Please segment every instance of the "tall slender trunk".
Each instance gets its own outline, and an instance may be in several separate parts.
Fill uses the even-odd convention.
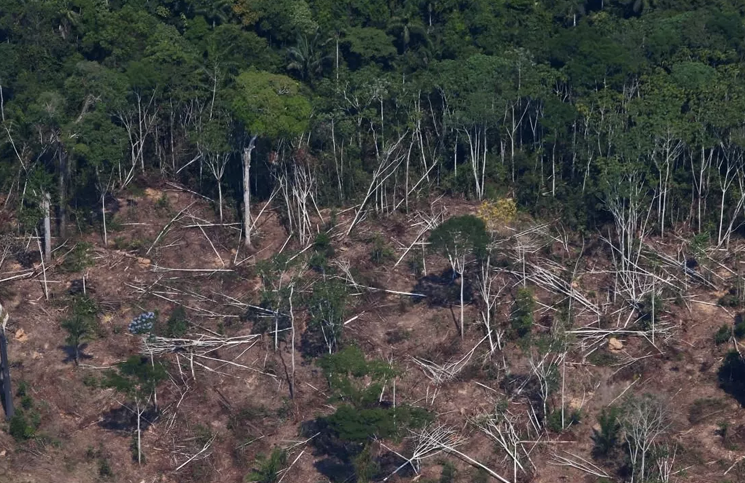
[[[461,270],[460,277],[461,275],[460,294],[460,326],[461,338],[464,339],[464,297],[465,275],[465,256],[462,261]]]
[[[51,262],[51,229],[50,212],[51,198],[49,192],[44,192],[42,195],[42,208],[44,219],[43,221],[44,225],[44,257],[47,264]]]
[[[219,179],[217,180],[218,194],[219,214],[220,222],[223,223],[223,198],[222,193],[221,180]]]
[[[58,194],[59,216],[59,234],[61,240],[66,238],[67,227],[66,218],[67,220],[66,201],[67,197],[66,194],[67,158],[67,154],[63,146],[60,143],[58,156],[59,158]]]
[[[143,411],[141,411],[139,397],[136,401],[137,433],[137,453],[138,465],[142,464],[141,463],[141,416]]]
[[[250,174],[251,156],[254,149],[257,136],[253,135],[250,140],[248,146],[244,148],[243,155],[243,199],[245,242],[246,247],[251,247],[251,227],[250,200]]]
[[[101,196],[101,206],[102,216],[103,228],[104,242],[104,246],[107,247],[108,245],[107,231],[106,218],[106,214],[105,199],[106,193],[104,192]]]

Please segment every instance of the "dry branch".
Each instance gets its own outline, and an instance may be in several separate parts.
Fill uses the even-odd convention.
[[[455,361],[440,365],[425,359],[415,357],[411,359],[421,368],[423,372],[434,384],[439,385],[456,377],[468,363],[477,349],[489,336],[491,332],[483,337],[471,350],[461,358]]]
[[[565,466],[572,467],[579,470],[594,476],[602,478],[611,478],[604,470],[585,459],[571,453],[564,452],[565,456],[560,455],[557,453],[552,454],[553,458],[549,463],[558,466]]]

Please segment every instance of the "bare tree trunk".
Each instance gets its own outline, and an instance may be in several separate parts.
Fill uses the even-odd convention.
[[[108,245],[107,232],[106,217],[105,198],[105,194],[104,192],[101,196],[102,212],[103,229],[104,241],[104,246],[107,247]]]
[[[257,136],[253,135],[248,145],[243,152],[243,199],[245,242],[246,247],[251,247],[251,225],[250,202],[250,176],[251,154],[255,147],[255,143]]]
[[[136,407],[137,429],[137,453],[138,465],[142,464],[141,463],[141,418],[142,412],[140,408],[140,402],[139,397],[136,401]]]
[[[464,339],[464,295],[465,275],[465,271],[463,267],[460,276],[461,276],[460,291],[460,326],[461,338]]]
[[[295,321],[293,309],[293,305],[292,301],[294,292],[294,284],[290,288],[289,303],[291,330],[291,379],[290,383],[291,387],[291,393],[294,397],[295,391]]]
[[[47,191],[42,194],[42,208],[44,219],[44,248],[45,250],[44,257],[48,265],[51,261],[51,231],[50,210],[51,200],[50,195]]]
[[[66,218],[67,220],[66,203],[66,190],[67,160],[67,154],[60,142],[59,147],[59,154],[58,152],[59,159],[58,195],[59,213],[59,235],[62,240],[66,238],[67,227]]]

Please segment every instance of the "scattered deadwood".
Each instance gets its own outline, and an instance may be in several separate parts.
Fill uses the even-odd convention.
[[[152,250],[175,222],[181,217],[181,215],[194,205],[197,201],[194,201],[191,203],[176,214],[164,227],[160,232],[152,244],[146,252],[145,255],[149,255]]]
[[[489,338],[490,333],[478,342],[471,350],[458,360],[440,365],[426,359],[414,357],[412,359],[422,370],[426,377],[430,379],[435,385],[440,385],[455,378],[466,366],[469,362],[476,350],[483,342]]]
[[[574,468],[591,475],[602,478],[611,478],[609,474],[602,469],[591,462],[581,457],[571,453],[565,452],[561,452],[564,454],[554,453],[552,456],[553,459],[548,462],[551,464],[557,466],[566,466]]]
[[[206,354],[210,352],[226,348],[231,348],[250,344],[248,350],[257,343],[261,336],[257,334],[253,334],[234,337],[221,337],[208,334],[202,334],[197,338],[170,338],[155,336],[147,336],[142,338],[142,345],[141,350],[143,354],[157,356],[177,352],[192,352],[198,354]]]
[[[205,453],[209,450],[216,438],[216,435],[213,435],[204,445],[201,450],[189,458],[183,463],[174,470],[174,472],[177,472],[193,461],[207,458],[211,454]]]
[[[336,264],[345,276],[343,277],[335,277],[344,281],[353,288],[361,290],[376,291],[397,295],[426,298],[426,295],[417,293],[398,291],[362,285],[357,283],[354,279],[351,273],[351,265],[349,261],[345,260],[337,260]]]

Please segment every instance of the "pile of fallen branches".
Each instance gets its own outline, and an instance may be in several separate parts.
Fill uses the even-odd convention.
[[[654,327],[654,329],[644,330],[640,330],[626,329],[621,327],[613,328],[604,328],[588,326],[566,331],[566,334],[575,336],[587,352],[584,356],[587,356],[606,343],[607,339],[611,337],[628,336],[635,336],[644,338],[654,345],[653,341],[661,336],[664,341],[671,337],[676,326],[668,321],[660,320]]]
[[[405,462],[398,467],[387,477],[382,481],[387,481],[405,467],[409,465],[417,475],[420,473],[422,460],[435,456],[443,452],[445,448],[455,448],[463,444],[465,441],[455,430],[438,423],[425,427],[418,433],[413,433],[412,440],[413,438],[415,446],[411,458],[407,458],[397,453]]]
[[[213,297],[207,296],[188,289],[175,287],[175,283],[161,283],[162,277],[151,284],[144,284],[138,285],[125,282],[125,285],[135,290],[135,294],[140,298],[152,296],[183,307],[198,316],[209,318],[239,318],[249,305],[241,302],[236,299],[223,294],[212,293],[221,297],[221,300],[217,300]],[[224,313],[226,307],[234,307],[238,313]],[[214,310],[210,310],[209,306],[213,306]],[[217,309],[222,309],[221,312],[216,312]]]
[[[232,337],[225,337],[213,332],[202,334],[193,338],[170,338],[147,335],[142,337],[141,353],[150,357],[163,356],[170,354],[174,354],[178,360],[177,367],[181,373],[183,361],[190,369],[192,379],[196,379],[195,367],[199,367],[209,372],[225,375],[231,375],[220,370],[225,367],[230,367],[247,370],[265,375],[277,380],[277,376],[263,371],[255,367],[237,362],[241,357],[259,342],[261,335],[254,334]],[[218,349],[241,349],[239,353],[230,359],[224,359],[216,356]]]
[[[439,365],[427,359],[413,357],[412,359],[422,370],[425,375],[437,386],[453,379],[464,369],[471,359],[476,350],[489,336],[491,332],[483,338],[466,354],[458,360]]]
[[[479,428],[479,430],[493,440],[498,446],[502,448],[506,455],[513,462],[513,481],[517,481],[518,467],[523,473],[527,473],[521,462],[520,452],[522,451],[527,459],[532,464],[528,453],[525,449],[515,426],[517,418],[505,410],[503,411],[498,410],[491,414],[486,414],[471,421]]]
[[[142,346],[141,350],[143,354],[156,356],[178,352],[184,352],[202,355],[221,349],[230,348],[250,344],[248,350],[256,344],[261,336],[257,334],[253,334],[234,337],[226,337],[208,334],[202,334],[195,338],[171,338],[156,336],[146,336],[142,338]]]
[[[341,259],[335,263],[344,275],[343,277],[335,277],[343,281],[352,287],[358,290],[366,290],[375,292],[377,291],[397,295],[416,297],[427,297],[423,294],[398,291],[375,287],[358,284],[353,277],[351,271],[351,265],[349,261]]]
[[[603,315],[603,311],[580,292],[573,287],[571,283],[563,279],[558,273],[566,270],[556,263],[549,260],[542,259],[547,268],[531,262],[525,262],[526,270],[524,274],[526,279],[547,290],[570,298],[597,316]],[[521,274],[510,272],[516,275]]]

